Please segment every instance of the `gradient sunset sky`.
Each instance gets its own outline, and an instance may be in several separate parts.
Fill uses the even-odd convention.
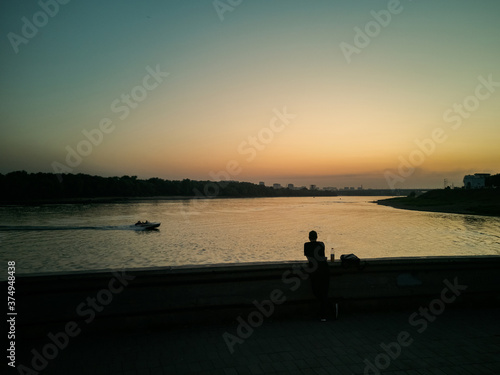
[[[477,172],[500,173],[500,0],[422,1],[370,1],[222,0],[170,1],[166,0],[124,1],[31,1],[2,1],[0,55],[1,151],[0,174],[22,169],[31,172],[54,172],[63,165],[65,171],[111,176],[131,175],[146,178],[214,180],[228,175],[232,180],[300,185],[386,187],[442,187],[444,178],[461,187],[463,175]],[[106,132],[96,130],[104,120]],[[94,145],[84,133],[94,135]]]

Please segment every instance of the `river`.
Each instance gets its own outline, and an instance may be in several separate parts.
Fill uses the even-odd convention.
[[[303,260],[303,244],[307,239],[309,230],[316,230],[329,251],[333,246],[337,259],[341,254],[354,253],[361,258],[423,256],[500,255],[500,218],[491,217],[401,210],[371,203],[379,197],[296,197],[290,198],[266,198],[140,201],[132,203],[92,204],[65,204],[30,206],[5,206],[0,208],[0,240],[2,264],[14,259],[18,274],[206,264]],[[148,231],[138,230],[132,225],[138,220],[162,222],[159,230]]]

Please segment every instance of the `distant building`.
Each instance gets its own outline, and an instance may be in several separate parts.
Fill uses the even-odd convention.
[[[476,173],[473,175],[466,175],[463,180],[465,188],[468,189],[477,189],[484,188],[486,185],[486,178],[490,176],[490,174],[482,173]]]
[[[287,185],[288,189],[292,189],[293,191],[294,187],[294,184],[289,184]]]
[[[273,185],[273,189],[280,189],[282,188],[281,184],[277,183],[274,183]]]
[[[310,185],[310,190],[313,190],[311,191],[316,190],[317,190],[317,186],[315,185]]]
[[[263,181],[259,182],[259,186],[265,186],[265,182],[261,182]]]
[[[337,187],[324,187],[323,190],[326,191],[336,191],[338,190]]]

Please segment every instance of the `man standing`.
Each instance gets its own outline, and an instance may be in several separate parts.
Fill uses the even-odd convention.
[[[328,306],[329,273],[329,268],[325,254],[325,246],[323,242],[317,241],[318,236],[316,231],[311,231],[309,234],[309,242],[304,243],[304,254],[307,258],[309,262],[309,267],[312,271],[310,275],[311,277],[311,284],[313,293],[320,303],[320,321],[326,321]]]

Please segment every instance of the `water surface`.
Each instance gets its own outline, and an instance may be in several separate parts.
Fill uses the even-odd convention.
[[[2,261],[16,260],[18,273],[29,273],[183,265],[294,260],[303,260],[303,245],[310,230],[315,229],[328,249],[334,247],[336,254],[355,253],[361,258],[384,257],[462,255],[500,255],[500,218],[477,216],[400,210],[372,203],[377,197],[308,197],[304,198],[273,198],[149,201],[134,203],[46,205],[31,207],[0,207],[0,241]],[[159,231],[143,231],[131,226],[136,220],[161,221]]]

